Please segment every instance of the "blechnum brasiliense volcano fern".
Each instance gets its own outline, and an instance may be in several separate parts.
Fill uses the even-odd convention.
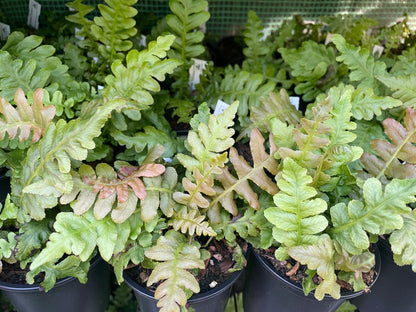
[[[278,123],[279,127],[270,127],[272,133],[277,128],[274,142],[277,146],[276,156],[280,163],[280,173],[275,177],[279,192],[273,197],[274,205],[264,211],[264,215],[273,227],[272,233],[277,246],[275,257],[279,260],[285,260],[290,257],[307,266],[308,279],[303,282],[305,293],[315,290],[315,297],[321,301],[326,293],[337,299],[340,295],[340,286],[336,281],[340,279],[351,282],[356,290],[366,288],[360,273],[369,271],[374,264],[374,255],[369,251],[371,239],[379,235],[388,234],[403,227],[405,218],[411,210],[409,204],[413,202],[416,194],[416,179],[395,179],[387,180],[360,174],[363,167],[358,165],[364,149],[357,145],[355,129],[365,116],[369,119],[373,116],[380,115],[383,107],[387,105],[391,108],[396,107],[402,103],[389,97],[384,97],[382,102],[371,92],[365,92],[360,88],[355,89],[352,85],[341,85],[330,89],[326,97],[322,96],[318,97],[316,103],[309,106],[304,116],[297,125],[274,120],[271,124]],[[321,281],[318,286],[310,281],[315,274],[320,275]],[[362,109],[373,102],[372,108],[363,114]],[[385,153],[380,153],[384,159]]]
[[[127,54],[125,63],[114,61],[111,67],[112,72],[105,77],[106,84],[99,95],[83,103],[75,118],[71,119],[55,116],[56,106],[44,105],[43,98],[49,103],[46,91],[42,89],[29,90],[26,98],[21,88],[17,90],[13,101],[1,97],[1,162],[11,173],[11,192],[1,213],[2,227],[1,249],[2,261],[11,262],[19,261],[22,268],[29,266],[31,271],[27,275],[28,282],[33,284],[35,275],[41,272],[46,273],[42,286],[47,290],[52,288],[57,278],[74,276],[85,282],[90,260],[98,251],[104,259],[114,266],[118,279],[122,281],[122,271],[131,261],[137,264],[143,260],[145,250],[158,235],[160,229],[164,227],[164,222],[159,216],[146,223],[141,219],[140,202],[146,202],[146,187],[153,184],[151,179],[165,173],[165,166],[159,162],[165,149],[159,145],[150,146],[138,161],[133,164],[122,161],[98,164],[94,168],[89,164],[83,164],[96,147],[96,138],[102,136],[107,125],[127,110],[127,114],[139,116],[141,111],[148,109],[153,102],[152,93],[160,90],[159,82],[178,65],[179,61],[167,58],[166,52],[174,41],[174,36],[161,36],[140,52],[133,49]],[[133,71],[140,74],[133,80],[127,78]],[[30,68],[34,64],[20,62],[21,66]]]

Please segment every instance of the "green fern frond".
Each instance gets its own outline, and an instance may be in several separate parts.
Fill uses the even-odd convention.
[[[344,38],[340,35],[337,34],[332,37],[332,41],[341,54],[337,58],[338,61],[343,63],[348,66],[350,72],[349,76],[350,80],[358,83],[358,87],[367,88],[371,88],[375,91],[376,95],[384,95],[383,89],[376,77],[379,76],[384,76],[387,74],[386,69],[386,64],[380,61],[375,61],[368,50],[364,48],[356,47],[346,42]]]
[[[98,50],[104,60],[108,64],[112,64],[115,59],[124,59],[124,54],[119,52],[125,52],[129,50],[133,47],[133,43],[128,39],[137,34],[136,23],[134,18],[137,14],[137,10],[133,6],[138,0],[105,0],[105,4],[99,4],[98,7],[101,15],[94,18],[94,22],[91,26],[91,32],[97,41],[99,41]]]
[[[327,204],[322,198],[316,198],[317,192],[313,187],[309,186],[313,179],[307,174],[307,170],[298,165],[293,159],[286,158],[283,163],[283,170],[277,184],[280,190],[274,197],[274,201],[276,206],[266,209],[264,213],[266,218],[274,225],[273,230],[273,236],[281,245],[276,251],[276,258],[280,260],[286,260],[288,257],[287,251],[289,247],[313,244],[317,243],[320,237],[320,233],[324,231],[328,225],[327,219],[322,215],[327,209]]]
[[[205,267],[204,263],[201,259],[199,248],[196,242],[189,244],[185,236],[176,231],[171,230],[159,238],[156,245],[145,251],[145,256],[159,262],[153,270],[147,282],[149,286],[160,281],[162,283],[156,287],[155,296],[158,301],[157,305],[161,312],[180,312],[180,306],[185,307],[187,300],[187,296],[185,290],[189,290],[196,294],[201,290],[196,279],[188,270],[193,269],[201,269]]]
[[[11,180],[12,188],[12,200],[19,205],[19,213],[18,220],[23,221],[31,218],[38,219],[42,219],[45,215],[45,209],[57,206],[57,198],[64,194],[71,192],[73,187],[73,180],[70,172],[71,168],[71,161],[76,160],[82,161],[86,159],[89,149],[93,149],[95,146],[93,139],[101,134],[101,129],[109,117],[110,113],[122,104],[118,101],[112,101],[98,107],[94,113],[83,118],[75,119],[67,123],[62,119],[55,124],[51,124],[48,129],[43,138],[28,150],[27,156],[21,166],[19,177],[16,177],[16,181]]]
[[[402,102],[404,106],[409,107],[416,108],[416,92],[414,87],[416,80],[416,76],[413,72],[412,74],[405,76],[399,76],[395,77],[384,75],[386,76],[377,76],[376,78],[380,81],[386,86],[393,92],[392,96]]]
[[[331,88],[326,99],[318,98],[318,104],[311,109],[311,119],[302,118],[301,123],[301,127],[292,130],[294,140],[297,144],[297,148],[281,147],[278,152],[281,158],[290,157],[303,167],[308,169],[310,173],[314,175],[313,185],[318,187],[329,182],[331,177],[325,172],[331,168],[340,168],[341,165],[358,159],[363,152],[361,148],[350,144],[355,140],[356,136],[352,131],[356,128],[356,124],[350,120],[352,115],[352,98],[355,89],[351,86],[341,86]],[[333,171],[332,176],[336,175]]]
[[[205,217],[204,215],[200,215],[196,209],[190,209],[188,212],[186,207],[184,207],[175,213],[171,223],[173,227],[176,231],[180,230],[184,234],[188,234],[192,236],[196,235],[201,236],[201,235],[210,236],[216,236],[216,233],[211,227],[207,221],[204,221]]]
[[[250,10],[248,13],[248,17],[247,22],[243,30],[244,42],[248,46],[242,50],[246,58],[245,62],[249,67],[251,72],[261,72],[262,70],[261,65],[267,62],[266,55],[268,55],[271,49],[270,44],[263,39],[264,35],[263,31],[263,27],[260,20],[254,11]]]
[[[295,88],[295,92],[298,94],[303,94],[303,99],[308,102],[313,101],[319,94],[324,93],[330,88],[337,85],[342,79],[345,74],[345,70],[337,63],[334,49],[310,40],[304,42],[300,48],[294,49],[280,48],[279,51],[281,53],[284,60],[291,68],[291,74],[298,82]]]
[[[29,105],[28,101],[25,96],[23,90],[19,88],[15,93],[14,100],[15,101],[18,111],[4,98],[0,97],[0,112],[4,117],[6,119],[0,118],[0,140],[3,140],[7,132],[9,139],[14,139],[18,134],[20,142],[26,140],[31,136],[32,143],[39,141],[44,134],[55,115],[55,106],[50,106],[44,107],[42,102],[43,96],[43,89],[39,89],[34,92],[32,99],[32,105]]]
[[[410,212],[411,208],[407,204],[414,202],[416,191],[416,179],[398,180],[394,179],[383,189],[380,181],[375,178],[370,178],[364,182],[362,189],[363,195],[363,201],[355,200],[351,200],[347,205],[343,203],[339,203],[330,208],[331,218],[333,225],[330,235],[334,238],[351,254],[359,254],[364,250],[368,249],[370,243],[367,233],[378,235],[393,230],[403,228],[403,217],[400,215]]]
[[[126,104],[128,108],[138,110],[146,109],[149,105],[153,104],[153,98],[150,92],[156,92],[160,91],[159,81],[164,81],[166,74],[171,73],[181,62],[175,59],[166,58],[167,52],[175,39],[174,35],[159,36],[156,41],[150,42],[147,49],[141,51],[133,50],[128,53],[126,57],[126,66],[119,60],[114,61],[111,67],[113,74],[109,75],[105,78],[107,85],[102,91],[102,94],[110,99],[122,99],[127,102]]]

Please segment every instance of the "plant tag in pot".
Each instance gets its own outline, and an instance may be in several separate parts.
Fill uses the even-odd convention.
[[[230,105],[226,103],[221,100],[218,100],[213,114],[216,116],[217,116],[222,113],[223,113],[225,109],[229,107]]]
[[[189,71],[189,85],[192,90],[196,89],[195,88],[195,85],[199,83],[200,82],[200,78],[207,63],[207,61],[199,59],[193,58],[192,59],[194,63],[190,68]]]
[[[384,47],[379,45],[374,45],[372,53],[373,56],[381,57],[382,54],[384,50]]]
[[[333,34],[328,32],[325,40],[325,45],[327,45],[331,42],[333,35]]]
[[[6,40],[10,34],[10,26],[6,24],[2,23],[0,23],[0,40]]]
[[[39,18],[41,11],[41,4],[36,1],[32,0],[30,0],[29,3],[29,10],[27,22],[27,25],[31,26],[36,29],[40,28],[39,27]]]
[[[138,42],[140,46],[145,47],[147,47],[147,39],[146,35],[141,34],[138,38]]]
[[[296,110],[299,110],[299,106],[300,98],[297,96],[290,96],[289,99],[292,105],[295,106]]]

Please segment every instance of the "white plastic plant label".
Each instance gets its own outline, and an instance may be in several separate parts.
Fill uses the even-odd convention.
[[[189,72],[189,87],[193,90],[195,89],[195,85],[199,83],[200,81],[200,77],[202,74],[207,64],[207,61],[194,58],[191,59],[194,61],[194,64],[190,67]]]
[[[40,28],[39,27],[39,18],[41,11],[41,4],[33,0],[30,0],[29,3],[29,11],[28,15],[27,24],[28,25],[36,29]]]
[[[384,47],[379,45],[374,45],[372,53],[373,56],[376,56],[377,53],[377,57],[381,57],[382,54],[384,50]]]
[[[229,107],[229,104],[226,103],[221,100],[218,100],[213,114],[216,116],[217,116],[224,112],[225,109]]]
[[[300,110],[299,109],[300,98],[297,96],[290,96],[289,99],[292,105],[295,106],[296,110]]]
[[[79,40],[84,40],[84,37],[78,35],[78,33],[80,30],[80,29],[75,27],[74,29],[75,33],[75,37]]]
[[[141,35],[138,39],[139,41],[139,45],[143,47],[146,47],[147,45],[146,36],[142,34]]]
[[[101,85],[97,85],[97,93],[100,94],[101,94],[100,91],[104,89],[104,86]]]
[[[6,24],[2,23],[0,23],[0,40],[6,40],[10,34],[10,26]]]
[[[271,29],[266,29],[266,28],[262,30],[263,35],[261,39],[259,40],[261,41],[265,41],[267,39],[271,32]]]
[[[332,33],[328,32],[325,40],[325,45],[327,45],[331,42],[333,35]]]

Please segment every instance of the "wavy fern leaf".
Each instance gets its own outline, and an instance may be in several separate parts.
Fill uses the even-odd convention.
[[[376,139],[371,142],[372,147],[377,154],[363,153],[361,160],[368,172],[374,176],[380,177],[386,175],[392,178],[399,178],[404,179],[416,177],[416,148],[413,143],[416,143],[416,112],[409,106],[406,110],[406,114],[403,125],[394,119],[390,118],[384,120],[383,123],[385,133],[389,139]]]
[[[76,0],[65,4],[68,8],[73,10],[76,13],[66,16],[65,18],[72,23],[80,25],[79,29],[75,34],[80,38],[84,38],[79,41],[80,47],[85,48],[90,48],[96,44],[90,31],[90,28],[94,22],[85,17],[94,10],[93,6],[82,4],[83,0]]]
[[[250,10],[248,13],[248,17],[247,22],[243,30],[244,41],[247,47],[243,48],[243,52],[245,56],[245,63],[247,63],[252,72],[261,72],[261,64],[263,64],[265,60],[264,59],[271,49],[268,43],[264,40],[262,40],[264,36],[263,27],[260,20],[257,15],[254,11]]]
[[[327,210],[327,203],[322,199],[316,198],[317,192],[314,188],[308,185],[312,182],[312,178],[307,174],[307,170],[299,166],[296,162],[289,158],[286,158],[283,163],[283,170],[280,177],[277,182],[280,190],[274,197],[274,201],[276,206],[266,209],[264,213],[266,218],[274,225],[273,230],[273,236],[281,245],[276,251],[276,258],[280,260],[286,260],[288,257],[287,251],[289,247],[313,244],[316,244],[319,240],[320,234],[328,225],[327,219],[321,214]]]
[[[187,299],[185,289],[197,294],[200,290],[199,285],[196,279],[188,270],[193,269],[201,269],[205,267],[204,263],[201,259],[199,248],[195,243],[189,244],[185,236],[175,231],[169,231],[164,235],[159,238],[156,245],[145,251],[145,256],[159,262],[153,270],[147,282],[148,286],[158,282],[162,283],[156,287],[155,296],[158,301],[158,306],[161,312],[180,312],[180,306],[186,306]]]
[[[188,234],[192,236],[195,234],[199,236],[203,235],[208,236],[216,236],[216,233],[211,227],[207,221],[204,221],[206,215],[199,215],[198,210],[194,209],[190,209],[188,212],[186,207],[184,207],[176,213],[175,213],[171,223],[173,227],[176,231],[180,230],[184,234]]]
[[[93,149],[95,146],[93,139],[101,134],[101,129],[104,125],[112,111],[119,107],[121,103],[118,101],[111,101],[97,108],[93,114],[73,120],[67,123],[63,120],[58,121],[57,124],[51,124],[48,129],[43,138],[28,150],[27,155],[23,163],[19,177],[16,177],[16,181],[11,180],[12,188],[12,199],[19,207],[19,212],[18,221],[24,221],[30,218],[41,219],[45,216],[45,209],[56,206],[58,197],[66,193],[71,193],[73,186],[73,180],[70,172],[71,168],[71,161],[76,160],[82,161],[86,159],[89,149]]]
[[[79,104],[91,96],[91,88],[87,82],[80,83],[72,78],[68,72],[68,66],[64,65],[58,57],[54,56],[55,48],[50,45],[42,44],[42,38],[37,36],[25,36],[19,32],[13,32],[0,52],[0,62],[3,69],[0,75],[0,94],[10,101],[13,97],[14,92],[18,88],[22,88],[26,94],[33,92],[39,88],[45,88],[53,97],[54,104],[57,108],[56,115],[61,116],[64,109],[66,114],[70,119],[74,116]],[[57,99],[57,91],[61,98]],[[45,92],[45,97],[49,93]]]
[[[416,179],[400,180],[393,179],[383,190],[380,181],[375,178],[371,178],[365,181],[362,189],[364,201],[351,200],[348,205],[340,203],[330,208],[331,217],[333,225],[333,229],[330,234],[334,238],[351,254],[359,254],[364,250],[368,248],[370,243],[367,233],[371,233],[376,235],[385,233],[392,230],[403,228],[403,217],[400,215],[410,212],[411,208],[406,205],[415,201],[416,191]]]
[[[40,70],[36,71],[37,65],[35,60],[30,60],[25,63],[19,59],[14,60],[8,52],[4,51],[0,51],[0,65],[2,69],[0,76],[0,95],[8,101],[12,99],[17,89],[22,88],[25,93],[32,92],[38,88],[43,88],[47,83],[50,73],[46,70]]]
[[[30,267],[33,270],[45,264],[54,262],[61,258],[65,254],[73,254],[77,256],[84,262],[88,260],[96,247],[96,242],[98,235],[94,227],[91,226],[90,222],[86,219],[68,212],[62,212],[57,215],[54,225],[55,232],[54,232],[49,236],[49,240],[45,248],[41,252],[33,261]]]
[[[416,75],[412,74],[405,76],[392,77],[388,76],[378,76],[377,79],[394,92],[393,92],[392,96],[402,102],[404,106],[409,107],[416,108],[416,92],[414,87],[416,80]]]
[[[337,275],[335,274],[334,253],[335,253],[332,241],[328,235],[326,235],[315,245],[289,247],[289,253],[291,257],[300,262],[307,265],[309,269],[316,270],[317,274],[322,278],[322,280],[315,290],[315,299],[322,300],[326,294],[329,294],[336,299],[340,298],[340,286],[337,282]]]
[[[165,131],[156,128],[152,126],[145,126],[142,131],[135,133],[134,136],[128,135],[116,130],[111,131],[111,135],[120,145],[125,146],[133,151],[136,155],[135,159],[139,159],[139,157],[144,157],[150,149],[159,144],[163,145],[165,147],[165,151],[162,157],[173,157],[177,152],[181,145],[179,140],[175,138],[169,133]]]
[[[18,236],[16,236],[17,241],[16,250],[16,259],[21,260],[27,260],[45,245],[51,233],[51,225],[53,222],[55,220],[48,216],[44,219],[39,221],[33,221],[22,224],[20,227]]]
[[[16,65],[23,61],[22,69],[20,72],[1,71],[7,77],[6,81],[10,83],[9,88],[12,88],[12,81],[16,88],[21,86],[26,93],[35,90],[39,88],[48,87],[48,91],[54,91],[57,87],[65,93],[68,93],[70,88],[68,85],[75,83],[68,73],[68,67],[62,64],[61,60],[55,55],[55,48],[50,45],[42,44],[43,38],[34,35],[25,37],[21,32],[13,32],[9,37],[5,45],[3,47],[1,51],[8,52]],[[23,69],[27,67],[30,73],[30,68],[32,68],[34,77],[26,82],[27,85],[30,80],[32,89],[26,89],[26,86],[21,85],[24,77],[19,77],[22,73],[27,74]],[[9,63],[6,68],[11,68]]]
[[[391,246],[393,253],[394,260],[399,266],[406,265],[412,265],[412,270],[416,272],[416,244],[415,246],[416,238],[416,210],[413,210],[412,212],[402,215],[403,219],[403,227],[399,229],[392,232],[389,238],[389,242]]]
[[[233,124],[233,120],[237,111],[238,103],[236,102],[231,105],[221,114],[217,116],[213,115],[202,117],[204,114],[208,114],[210,110],[206,110],[206,105],[202,105],[196,118],[199,120],[208,119],[208,124],[194,120],[192,122],[193,126],[197,127],[197,131],[190,131],[188,135],[188,141],[189,149],[192,155],[178,154],[178,159],[191,175],[190,177],[184,177],[182,181],[185,191],[183,192],[175,192],[173,196],[175,201],[188,207],[194,209],[207,209],[210,205],[210,197],[216,196],[217,191],[214,187],[214,182],[215,176],[222,173],[221,167],[225,165],[228,160],[226,152],[234,143],[232,137],[234,133]],[[220,222],[219,212],[217,208],[215,213],[211,215],[210,219],[215,216],[215,222]]]
[[[35,281],[35,276],[36,276],[43,272],[44,276],[44,280],[39,284],[46,292],[50,290],[55,284],[57,280],[71,276],[77,278],[80,282],[85,284],[87,281],[87,276],[89,269],[91,263],[83,261],[77,257],[72,255],[67,257],[63,260],[56,264],[46,264],[28,272],[26,276],[28,284],[33,284]]]
[[[414,74],[416,71],[416,47],[412,47],[409,49],[404,51],[403,50],[401,55],[397,56],[398,60],[395,62],[390,71],[390,75],[391,74],[395,76],[405,76]]]
[[[279,192],[275,182],[268,176],[268,172],[274,176],[278,174],[278,163],[274,156],[277,148],[273,143],[272,138],[270,141],[271,145],[269,153],[266,152],[264,145],[264,139],[262,135],[257,129],[253,129],[250,135],[250,148],[253,161],[253,166],[249,165],[245,159],[238,154],[237,150],[233,147],[230,148],[229,157],[233,171],[234,169],[238,177],[234,177],[227,168],[222,168],[222,173],[216,176],[217,180],[222,183],[222,189],[217,188],[218,196],[211,202],[209,207],[214,209],[218,202],[229,212],[235,216],[237,213],[236,203],[233,199],[236,193],[246,200],[253,209],[258,210],[262,207],[256,193],[250,185],[248,181],[252,181],[256,185],[270,194],[273,195]]]
[[[163,175],[150,178],[143,178],[143,181],[146,188],[147,195],[141,202],[140,209],[141,207],[141,214],[143,221],[148,222],[152,220],[156,217],[158,209],[162,211],[165,216],[169,217],[173,216],[175,203],[172,197],[172,195],[177,184],[178,175],[176,171],[173,167],[167,167]]]
[[[213,175],[221,174],[221,169],[217,166],[212,166],[207,163],[205,163],[203,171],[199,171],[198,167],[194,167],[192,172],[195,182],[192,182],[189,178],[185,177],[182,180],[182,184],[186,192],[175,192],[173,195],[174,200],[179,203],[188,206],[193,209],[204,208],[208,208],[210,204],[210,200],[205,196],[213,196],[216,194],[216,190],[214,188],[214,179]]]
[[[358,120],[371,120],[375,116],[381,116],[382,111],[386,110],[403,105],[401,101],[392,98],[387,96],[376,96],[371,88],[357,88],[353,93],[351,99],[352,109],[351,107],[351,112],[354,118]]]
[[[101,220],[97,220],[91,211],[90,211],[81,216],[76,215],[71,212],[62,212],[57,215],[53,225],[54,231],[49,237],[45,247],[41,251],[33,260],[30,267],[31,270],[36,270],[40,267],[58,262],[64,255],[75,255],[82,261],[87,261],[93,254],[95,249],[98,248],[104,260],[109,261],[113,255],[124,250],[128,241],[133,238],[133,232],[141,232],[143,223],[133,224],[129,224],[132,222],[126,222],[122,224],[115,224],[109,216]]]
[[[124,54],[118,52],[124,52],[130,50],[133,45],[129,38],[133,37],[137,32],[135,25],[136,23],[134,19],[137,13],[136,9],[132,7],[138,0],[105,0],[106,4],[99,4],[98,7],[101,16],[94,17],[94,22],[91,26],[91,32],[99,43],[98,50],[103,58],[108,64],[112,64],[114,60],[123,58]]]
[[[160,89],[159,81],[164,81],[166,74],[171,73],[180,63],[178,60],[166,58],[167,52],[175,39],[173,35],[159,36],[156,41],[150,42],[147,49],[141,51],[133,50],[128,53],[126,57],[126,66],[119,60],[114,61],[111,66],[113,75],[109,75],[105,78],[107,86],[101,93],[111,99],[119,98],[128,101],[132,107],[139,110],[144,109],[153,103],[153,98],[150,92],[158,92]]]
[[[351,121],[352,97],[354,93],[354,87],[341,85],[338,87],[331,88],[326,99],[320,100],[315,107],[312,108],[312,119],[303,118],[301,121],[301,127],[293,129],[293,138],[299,148],[294,150],[287,147],[280,147],[279,152],[281,158],[290,157],[303,167],[308,169],[314,175],[313,186],[320,186],[329,182],[330,176],[324,172],[331,168],[339,168],[343,164],[356,160],[362,155],[362,148],[350,144],[355,140],[356,136],[352,131],[356,128],[356,124]],[[336,175],[333,171],[332,176]]]
[[[129,218],[136,209],[138,198],[144,200],[147,195],[145,186],[140,177],[152,177],[160,175],[165,171],[165,166],[158,164],[143,164],[139,168],[127,165],[121,167],[116,174],[112,167],[105,163],[101,163],[97,165],[96,170],[87,165],[82,165],[79,170],[80,176],[84,184],[74,185],[72,192],[66,196],[61,197],[61,203],[66,203],[71,202],[71,206],[77,215],[81,215],[93,207],[95,217],[99,220],[104,219],[111,211],[111,217],[115,223],[122,223]]]
[[[188,171],[192,172],[195,166],[201,171],[204,167],[205,162],[211,165],[217,164],[222,167],[226,160],[226,155],[223,153],[230,148],[234,143],[232,137],[235,131],[232,127],[234,124],[233,118],[234,120],[238,107],[238,103],[234,102],[221,114],[217,116],[211,115],[209,114],[209,110],[206,104],[202,104],[199,108],[199,114],[190,122],[194,130],[189,131],[188,138],[189,150],[193,157],[188,156],[184,154],[180,154],[177,156],[179,160],[185,167]],[[197,122],[196,118],[200,118],[205,122]]]
[[[292,49],[280,48],[279,51],[281,53],[284,60],[292,69],[291,74],[298,82],[295,88],[295,92],[298,94],[303,94],[303,99],[306,101],[312,101],[320,94],[339,83],[345,74],[336,61],[335,52],[333,48],[310,40],[304,42],[300,48],[296,49]]]
[[[8,232],[7,237],[1,238],[0,239],[0,254],[2,261],[10,262],[12,263],[17,261],[12,257],[12,256],[17,244],[16,235],[16,233],[12,232]]]
[[[338,62],[343,62],[350,70],[349,77],[351,81],[356,81],[359,83],[359,87],[366,88],[372,88],[377,95],[384,95],[383,89],[376,77],[386,75],[386,64],[380,61],[375,61],[368,50],[364,48],[356,47],[347,43],[341,35],[336,34],[332,37],[332,41],[341,54],[337,58]]]
[[[0,140],[3,140],[7,132],[9,139],[12,139],[18,135],[20,141],[27,140],[32,133],[32,143],[39,141],[55,116],[55,106],[50,106],[44,107],[42,102],[43,94],[43,89],[39,89],[34,92],[32,100],[33,104],[29,105],[28,101],[25,96],[23,90],[19,88],[16,92],[14,98],[14,102],[16,103],[17,109],[12,106],[5,98],[0,97],[0,112],[4,117],[4,119],[0,117]]]

